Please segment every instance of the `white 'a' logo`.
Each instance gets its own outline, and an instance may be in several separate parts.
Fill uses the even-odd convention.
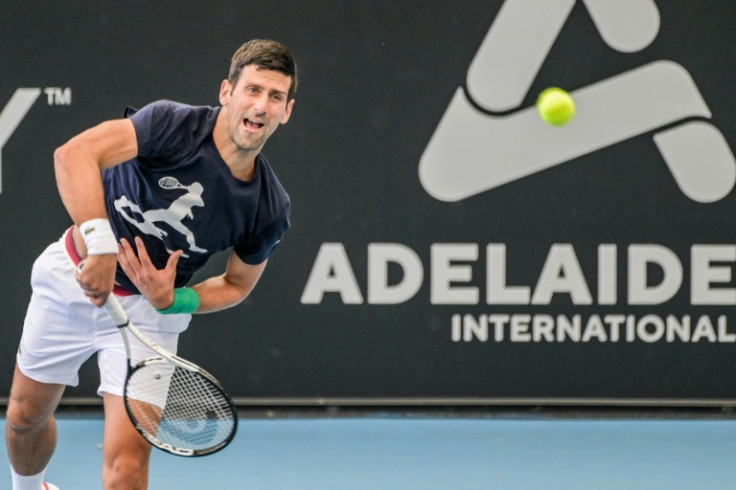
[[[653,139],[681,191],[692,200],[705,203],[720,200],[731,191],[736,181],[736,160],[722,133],[707,120],[711,113],[693,80],[685,68],[672,61],[656,61],[571,92],[577,107],[576,117],[563,128],[550,127],[542,122],[533,106],[518,110],[576,0],[505,0],[468,70],[467,93],[459,86],[418,163],[420,181],[429,194],[442,201],[458,201],[644,133],[689,118],[699,118],[656,132]],[[659,30],[659,13],[653,0],[582,0],[604,41],[619,52],[641,51],[653,41]]]

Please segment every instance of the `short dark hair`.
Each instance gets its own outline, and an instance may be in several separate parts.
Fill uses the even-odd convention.
[[[232,58],[228,77],[228,81],[234,86],[236,85],[241,72],[244,67],[251,64],[255,65],[260,69],[274,70],[283,73],[291,78],[291,84],[287,96],[287,100],[291,100],[296,92],[297,86],[297,68],[296,63],[289,49],[281,43],[272,40],[256,39],[247,42],[240,47],[235,53]]]

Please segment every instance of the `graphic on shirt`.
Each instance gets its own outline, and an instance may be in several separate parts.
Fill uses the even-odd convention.
[[[195,182],[190,185],[181,184],[175,177],[165,176],[158,181],[159,186],[165,190],[184,189],[188,192],[174,200],[168,208],[142,210],[139,205],[129,200],[127,196],[123,195],[114,202],[114,206],[122,218],[135,226],[143,233],[162,239],[169,233],[155,224],[164,223],[185,237],[189,246],[189,251],[206,254],[207,250],[197,246],[193,232],[183,224],[184,219],[193,217],[192,208],[197,207],[204,207],[204,202],[202,198],[203,187],[199,182]],[[189,257],[185,252],[182,257]],[[171,253],[174,251],[166,249]]]
[[[732,190],[736,181],[736,160],[720,130],[710,122],[711,112],[686,68],[672,61],[658,60],[570,92],[576,102],[577,116],[562,130],[545,125],[539,118],[535,107],[519,108],[577,0],[506,0],[469,67],[466,88],[458,87],[425,150],[419,165],[420,182],[429,194],[442,201],[459,201],[630,138],[655,130],[653,139],[681,191],[692,200],[703,203],[719,201]],[[615,50],[628,53],[645,49],[655,38],[659,30],[659,14],[654,0],[582,0],[603,40]],[[681,123],[670,128],[659,129],[673,123]]]

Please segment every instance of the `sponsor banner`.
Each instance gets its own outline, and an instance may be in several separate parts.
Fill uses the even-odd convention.
[[[8,280],[0,288],[6,313],[0,384],[9,388],[12,363],[30,291],[29,276],[34,258],[70,224],[55,189],[52,160],[54,148],[88,126],[159,98],[213,105],[230,56],[240,43],[254,36],[276,38],[293,48],[301,71],[292,120],[278,130],[264,151],[293,199],[292,226],[253,294],[238,308],[196,318],[180,342],[180,351],[211,369],[237,398],[318,400],[330,399],[554,402],[562,399],[718,403],[736,399],[728,381],[736,371],[736,241],[734,99],[735,68],[728,58],[736,39],[730,22],[736,10],[731,1],[477,0],[465,2],[330,2],[320,10],[278,1],[265,4],[218,0],[183,11],[168,0],[147,8],[104,1],[92,12],[74,3],[33,12],[13,1],[0,24],[0,57],[7,75],[0,83],[0,214],[3,223],[2,266]],[[562,128],[545,125],[534,106],[537,95],[548,87],[562,87],[575,99],[576,115]],[[68,397],[92,395],[96,390],[95,365],[88,363]],[[216,256],[198,278],[220,272],[227,257]],[[32,42],[20,42],[29,25],[37,33]]]

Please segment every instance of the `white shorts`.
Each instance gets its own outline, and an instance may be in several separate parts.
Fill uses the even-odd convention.
[[[33,291],[24,324],[23,333],[17,355],[18,366],[22,373],[39,382],[75,386],[79,384],[78,372],[82,364],[97,351],[100,374],[99,394],[104,392],[122,396],[127,367],[127,357],[120,332],[104,310],[93,305],[83,293],[75,278],[75,266],[66,249],[65,236],[45,249],[34,263],[31,279]],[[133,323],[152,340],[171,352],[176,353],[179,333],[187,329],[192,315],[160,315],[141,294],[117,297]],[[156,355],[130,335],[133,363]]]

